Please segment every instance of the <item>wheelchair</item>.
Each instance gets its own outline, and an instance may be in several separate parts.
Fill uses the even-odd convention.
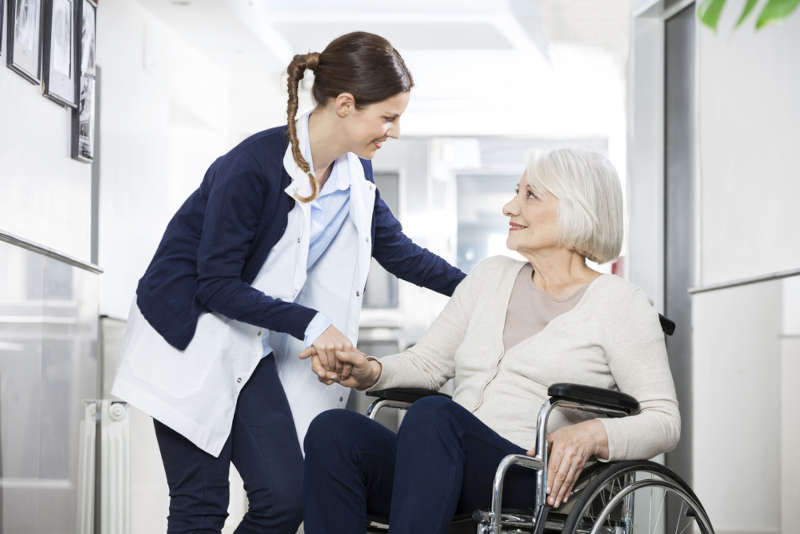
[[[451,525],[450,534],[541,534],[548,533],[589,534],[692,533],[715,534],[708,515],[692,489],[676,474],[658,463],[642,460],[588,463],[574,486],[568,499],[556,510],[546,503],[546,488],[548,456],[547,429],[548,418],[555,408],[565,408],[608,417],[621,417],[638,414],[640,408],[635,398],[620,392],[576,384],[559,383],[548,387],[549,398],[538,411],[535,456],[513,454],[505,457],[498,465],[491,490],[490,510],[475,510],[472,514],[456,515]],[[532,504],[528,509],[503,509],[502,503],[505,475],[513,468],[532,470],[536,477],[536,494],[531,496]],[[398,388],[367,393],[374,399],[365,414],[372,419],[384,408],[407,409],[416,400],[431,395],[450,396],[439,392],[410,388]],[[389,530],[385,518],[369,517],[368,533],[384,533]],[[662,328],[667,335],[671,335],[676,327],[672,321],[659,315]]]

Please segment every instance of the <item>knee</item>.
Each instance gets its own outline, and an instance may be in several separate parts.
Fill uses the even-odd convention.
[[[296,531],[302,521],[303,515],[303,499],[302,478],[295,481],[285,482],[278,492],[265,490],[248,492],[248,507],[247,518],[248,522],[267,532],[273,531],[290,532]]]
[[[446,423],[452,421],[455,405],[453,401],[446,397],[437,395],[425,397],[415,402],[408,410],[399,429],[399,434],[417,434],[422,428],[432,428],[440,430],[445,430],[453,426]]]
[[[341,445],[348,443],[358,434],[356,428],[360,414],[342,409],[335,409],[323,412],[313,419],[309,427],[304,440],[304,449],[306,456],[306,462],[311,461],[325,460],[339,449]]]

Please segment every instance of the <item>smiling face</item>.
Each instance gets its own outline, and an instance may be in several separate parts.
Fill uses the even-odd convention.
[[[516,190],[515,196],[503,206],[503,214],[509,217],[509,231],[507,239],[507,248],[523,253],[539,251],[550,248],[563,248],[558,241],[558,198],[548,191],[534,191],[527,179],[527,173],[523,173]]]
[[[342,125],[344,134],[348,140],[349,147],[348,151],[352,152],[365,159],[371,159],[389,137],[397,139],[400,134],[400,118],[409,103],[410,92],[401,92],[382,101],[366,105],[360,108],[353,108],[344,118]]]

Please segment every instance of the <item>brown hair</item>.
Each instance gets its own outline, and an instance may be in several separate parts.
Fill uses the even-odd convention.
[[[288,133],[295,162],[309,177],[313,191],[309,197],[299,197],[302,202],[311,202],[318,195],[318,185],[311,172],[310,166],[301,153],[296,131],[295,121],[298,105],[298,85],[307,68],[316,73],[311,95],[318,104],[325,104],[329,98],[335,98],[343,92],[351,93],[355,100],[356,108],[382,101],[399,93],[409,91],[413,86],[413,79],[401,56],[385,38],[366,32],[353,32],[341,36],[330,43],[322,52],[295,55],[287,69],[288,77]]]

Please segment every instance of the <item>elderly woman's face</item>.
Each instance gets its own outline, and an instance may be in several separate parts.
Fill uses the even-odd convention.
[[[510,218],[507,242],[508,248],[522,253],[540,251],[549,248],[560,248],[557,241],[558,231],[558,199],[549,192],[544,192],[540,195],[535,194],[528,182],[524,172],[517,187],[516,195],[503,207],[503,213]]]

